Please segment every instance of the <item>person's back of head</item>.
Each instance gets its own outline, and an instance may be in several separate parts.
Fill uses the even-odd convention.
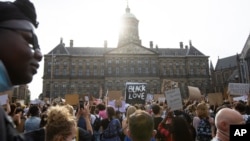
[[[46,141],[60,140],[64,140],[68,138],[69,137],[74,137],[76,133],[77,128],[76,124],[76,120],[74,116],[70,113],[69,113],[68,109],[64,106],[53,106],[48,109],[48,115],[46,127]],[[71,139],[72,141],[72,138]]]
[[[234,105],[235,110],[236,110],[242,114],[245,114],[246,109],[246,105],[244,103],[240,102],[236,102]]]
[[[174,141],[192,141],[192,134],[190,126],[189,127],[188,123],[184,117],[175,117],[171,119],[173,120],[172,121],[171,125],[172,129],[171,130],[173,138]]]
[[[28,111],[30,116],[39,116],[40,111],[37,105],[32,105],[31,107],[30,105],[29,111]]]
[[[136,112],[129,116],[129,120],[128,121],[129,127],[128,136],[134,141],[150,141],[150,139],[157,133],[154,130],[154,122],[152,116],[150,115],[146,112],[141,110],[137,110]]]
[[[157,104],[153,104],[152,106],[152,110],[155,116],[156,115],[160,114],[161,107]]]
[[[217,132],[216,137],[221,140],[225,141],[229,140],[230,125],[245,124],[245,122],[242,115],[237,111],[229,108],[222,108],[222,109],[218,111],[215,117],[215,125],[217,129]]]

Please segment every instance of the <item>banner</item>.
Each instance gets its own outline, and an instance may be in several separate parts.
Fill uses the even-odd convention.
[[[111,100],[113,101],[109,101],[108,104],[109,105],[110,105],[115,108],[115,111],[119,111],[123,113],[125,113],[126,110],[125,105],[126,104],[125,101],[120,101],[119,107],[116,102],[118,101],[114,100]]]
[[[181,89],[177,88],[175,89],[169,90],[165,92],[166,100],[167,98],[167,104],[169,108],[170,106],[171,110],[172,111],[177,110],[181,110],[183,108],[181,95],[180,90]]]
[[[245,83],[229,83],[228,88],[228,93],[231,95],[248,95],[249,93],[250,85]]]
[[[145,104],[146,96],[147,96],[146,89],[146,85],[148,84],[144,83],[137,83],[127,82],[126,85],[126,89],[125,87],[126,93],[126,103],[133,104]]]
[[[222,93],[208,93],[207,97],[210,105],[219,105],[223,104],[223,97]]]

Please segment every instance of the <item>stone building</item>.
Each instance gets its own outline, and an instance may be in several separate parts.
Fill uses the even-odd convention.
[[[250,72],[249,74],[250,66],[250,35],[249,35],[243,48],[241,53],[231,56],[223,58],[218,58],[217,63],[215,69],[212,64],[210,64],[211,76],[212,79],[211,84],[212,92],[219,92],[223,93],[224,97],[227,97],[227,91],[229,82],[230,83],[249,83],[250,77]]]
[[[125,91],[125,82],[140,82],[147,83],[147,92],[154,94],[161,93],[161,84],[163,79],[172,80],[178,82],[183,98],[188,96],[187,86],[192,86],[199,87],[203,95],[208,92],[210,83],[209,80],[209,69],[208,58],[210,57],[205,55],[192,45],[191,41],[189,41],[189,45],[185,45],[180,41],[180,48],[165,48],[154,46],[153,41],[150,42],[148,47],[142,45],[139,35],[138,26],[139,20],[130,12],[130,8],[126,7],[126,13],[122,16],[124,27],[120,30],[119,39],[117,47],[108,47],[107,41],[104,41],[104,47],[74,47],[72,39],[70,42],[70,46],[65,46],[62,39],[59,44],[48,53],[44,57],[43,93],[44,97],[62,97],[66,94],[89,94],[98,97],[100,90],[104,95],[107,90],[118,90]]]

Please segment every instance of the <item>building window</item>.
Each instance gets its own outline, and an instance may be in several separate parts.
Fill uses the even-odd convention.
[[[173,74],[173,70],[171,69],[169,69],[169,72],[172,77]]]
[[[130,69],[130,73],[133,74],[134,72],[134,67],[131,67]]]
[[[108,65],[111,65],[112,61],[113,60],[108,60]]]
[[[156,68],[152,68],[152,73],[155,74],[156,74]]]
[[[94,76],[97,76],[97,69],[94,69]]]
[[[55,75],[59,75],[59,69],[57,67],[55,70]]]
[[[78,70],[78,75],[81,76],[82,76],[83,70],[81,69]]]
[[[108,67],[108,74],[112,74],[112,68],[110,67]]]
[[[73,68],[71,71],[71,76],[74,76],[75,74],[75,70]]]
[[[117,66],[116,71],[116,75],[119,75],[119,68]]]
[[[104,76],[104,69],[101,69],[101,75]]]
[[[90,74],[90,70],[88,69],[86,69],[86,76],[89,76]]]
[[[119,65],[119,60],[116,60],[116,64]]]
[[[128,73],[127,72],[127,68],[125,66],[123,69],[124,74]]]
[[[65,68],[63,68],[63,74],[64,76],[67,75],[67,69]]]
[[[142,72],[142,68],[140,66],[138,69],[138,73],[141,73]]]
[[[193,75],[194,74],[194,70],[192,69],[190,69],[190,75]]]
[[[146,67],[145,70],[145,74],[149,74],[149,68]]]

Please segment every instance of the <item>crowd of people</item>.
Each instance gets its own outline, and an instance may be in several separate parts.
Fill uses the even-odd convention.
[[[249,103],[241,101],[231,103],[225,102],[220,105],[211,105],[206,101],[189,101],[185,103],[182,109],[173,111],[168,107],[166,102],[149,102],[144,105],[132,104],[127,107],[125,113],[116,110],[106,102],[102,102],[90,105],[87,103],[73,106],[64,103],[32,104],[23,105],[17,102],[12,103],[8,99],[5,105],[0,106],[0,141],[211,141],[229,141],[230,124],[250,124],[250,112]],[[9,90],[16,85],[26,84],[32,81],[33,75],[35,75],[39,66],[39,63],[42,59],[37,37],[34,31],[38,26],[36,11],[34,5],[28,0],[17,0],[13,2],[0,2],[0,93]]]
[[[82,108],[80,105],[73,106],[62,102],[50,104],[31,104],[27,106],[22,105],[19,103],[8,103],[3,106],[8,117],[25,141],[87,141],[185,141],[229,141],[230,125],[239,124],[250,124],[250,118],[249,107],[246,102],[238,101],[233,103],[225,102],[221,105],[215,105],[211,106],[208,102],[204,101],[196,102],[188,102],[184,104],[183,109],[173,111],[168,107],[166,102],[164,103],[154,102],[148,102],[144,105],[140,104],[128,105],[124,114],[113,107],[102,102],[90,105],[86,102]]]

